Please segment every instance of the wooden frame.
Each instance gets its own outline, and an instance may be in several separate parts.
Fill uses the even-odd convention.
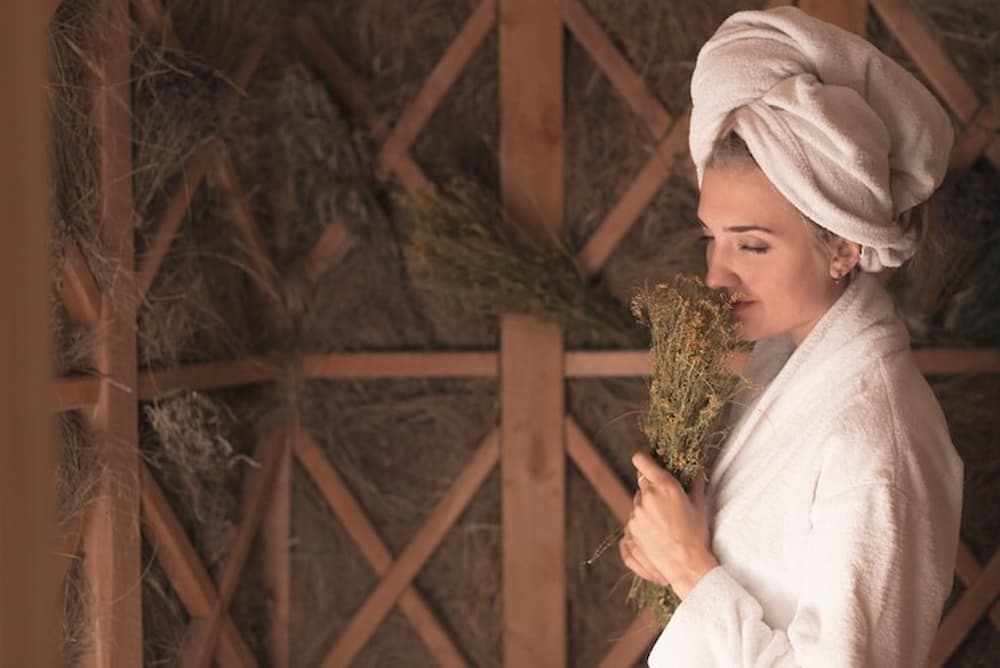
[[[277,604],[269,646],[270,663],[288,666],[290,486],[292,461],[300,462],[381,580],[327,656],[324,666],[346,665],[361,649],[389,610],[397,604],[434,657],[444,666],[466,665],[460,651],[411,582],[499,460],[504,459],[504,515],[515,520],[541,499],[552,509],[548,562],[561,564],[565,456],[572,462],[622,521],[631,505],[629,493],[566,411],[561,398],[563,378],[648,375],[647,351],[562,351],[558,330],[523,317],[506,318],[499,352],[371,353],[304,355],[292,372],[311,378],[499,377],[504,387],[505,422],[488,435],[410,545],[394,560],[335,470],[294,416],[285,429],[262,437],[255,455],[263,466],[247,475],[239,535],[217,581],[213,584],[147,468],[136,461],[135,404],[184,387],[202,389],[282,380],[289,371],[277,359],[249,358],[150,372],[136,370],[134,336],[125,325],[135,313],[117,310],[100,293],[79,249],[67,248],[63,300],[74,322],[101,331],[99,376],[62,378],[55,383],[54,408],[93,411],[95,429],[105,435],[102,456],[120,479],[106,482],[98,517],[91,513],[66,540],[65,551],[75,555],[82,535],[89,554],[104,555],[89,573],[97,598],[94,662],[104,666],[139,665],[141,653],[137,587],[127,592],[123,583],[137,575],[139,498],[148,537],[193,621],[184,647],[187,664],[254,665],[255,660],[227,611],[254,536],[263,528],[269,588]],[[673,171],[692,177],[685,158],[688,112],[671,117],[579,0],[560,0],[552,5],[521,0],[482,0],[392,129],[377,120],[364,88],[304,14],[293,21],[294,36],[377,142],[379,177],[394,177],[409,191],[433,187],[409,152],[440,102],[494,27],[501,33],[502,193],[504,204],[530,225],[562,225],[562,125],[561,76],[558,66],[564,24],[583,46],[649,130],[656,150],[580,252],[578,260],[587,273],[597,273]],[[192,153],[158,222],[153,244],[139,261],[135,277],[142,295],[148,291],[198,188],[206,181],[227,193],[234,230],[251,251],[255,284],[273,305],[272,317],[282,322],[277,274],[255,222],[245,206],[234,168],[213,139]],[[505,661],[514,666],[544,658],[546,665],[565,665],[565,582],[547,582],[545,602],[518,607],[519,592],[539,592],[543,568],[528,559],[530,536],[505,519]],[[872,0],[872,5],[967,127],[952,156],[953,168],[965,168],[982,154],[998,165],[1000,101],[980,102],[905,4],[899,0]],[[127,82],[128,50],[124,34],[110,35],[104,53],[105,77],[96,94],[102,140],[102,222],[128,268],[135,264],[125,230],[131,213],[129,174]],[[983,569],[961,545],[956,570],[969,588],[943,623],[934,647],[935,666],[946,659],[984,613],[1000,624],[998,556]],[[917,362],[925,373],[1000,373],[1000,349],[916,351]],[[656,631],[642,614],[608,652],[601,666],[632,665],[648,648]],[[315,281],[336,259],[350,237],[342,220],[330,223],[310,255],[308,276]],[[867,3],[802,2],[803,7],[854,28],[863,26]],[[174,46],[180,46],[154,0],[134,4],[140,22]],[[246,87],[264,51],[264,40],[251,48],[233,78]],[[514,390],[530,382],[553,402],[527,406]],[[543,92],[515,112],[513,101],[528,77]],[[102,0],[105,12],[123,12],[123,0]]]

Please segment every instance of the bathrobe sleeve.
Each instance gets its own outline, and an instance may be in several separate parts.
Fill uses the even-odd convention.
[[[950,568],[948,556],[935,553],[933,546],[951,544],[935,534],[929,509],[913,502],[890,484],[869,482],[857,484],[815,502],[812,512],[812,527],[806,539],[798,605],[787,631],[770,628],[764,621],[761,605],[722,565],[705,574],[681,604],[664,632],[662,651],[651,654],[649,667],[680,666],[807,666],[844,666],[913,667],[924,665],[941,610],[927,601],[942,601],[947,592],[927,591],[942,580],[941,568]],[[943,578],[950,583],[950,573]]]

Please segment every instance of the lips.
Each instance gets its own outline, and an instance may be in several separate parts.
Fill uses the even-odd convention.
[[[740,313],[752,304],[755,303],[751,300],[740,300],[732,303],[731,309],[735,313]]]

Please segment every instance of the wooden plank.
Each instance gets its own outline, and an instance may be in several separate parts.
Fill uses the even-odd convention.
[[[945,617],[940,626],[930,652],[929,666],[942,666],[954,652],[978,621],[987,611],[1000,594],[1000,549],[990,560],[980,576],[965,592]]]
[[[599,453],[572,417],[566,416],[565,421],[566,447],[571,459],[618,520],[623,524],[627,523],[632,511],[633,497],[606,461]]]
[[[386,139],[377,157],[377,169],[383,177],[393,170],[399,156],[407,152],[431,117],[441,101],[493,28],[496,21],[496,0],[482,0],[431,72],[413,101],[401,115]]]
[[[64,246],[63,279],[61,294],[62,300],[73,322],[87,328],[94,328],[98,324],[101,305],[101,296],[92,273],[77,244],[71,239],[67,239]]]
[[[866,32],[868,8],[868,0],[838,0],[834,2],[827,0],[799,0],[798,5],[800,9],[817,18],[833,24],[850,31],[862,37],[866,37]]]
[[[350,665],[362,648],[432,554],[447,532],[459,517],[496,465],[499,457],[498,440],[494,431],[478,449],[450,489],[436,505],[412,541],[385,573],[378,586],[355,615],[322,663],[323,667],[330,668]]]
[[[216,144],[215,140],[209,140],[196,149],[185,163],[177,185],[167,205],[157,223],[149,245],[140,261],[136,279],[138,294],[141,300],[146,296],[155,277],[184,218],[187,214],[192,200],[214,159]]]
[[[957,170],[968,170],[978,158],[989,150],[991,144],[997,143],[997,129],[1000,125],[1000,96],[995,96],[990,102],[981,106],[974,117],[966,127],[963,134],[954,146],[950,157],[949,168]],[[993,160],[994,165],[1000,168],[996,160]]]
[[[656,97],[651,93],[643,80],[620,52],[597,22],[579,0],[562,0],[562,12],[568,26],[577,39],[612,83],[630,107],[640,118],[657,141],[668,131],[672,123],[670,115]]]
[[[982,576],[982,569],[968,547],[963,541],[959,542],[956,564],[956,573],[966,587],[970,587]],[[995,627],[1000,631],[1000,600],[990,608],[989,616]]]
[[[344,248],[348,238],[348,233],[344,222],[335,216],[327,225],[320,237],[311,250],[308,257],[306,273],[309,280],[314,283],[336,260]]]
[[[314,379],[371,378],[444,377],[494,377],[498,375],[498,355],[494,353],[387,352],[383,353],[341,353],[310,355],[303,356],[301,366],[304,377]]]
[[[58,543],[54,519],[56,503],[56,447],[50,405],[52,358],[48,312],[48,231],[50,227],[48,173],[49,145],[46,98],[46,24],[54,7],[48,2],[4,2],[0,8],[0,88],[4,96],[0,109],[0,144],[3,154],[0,175],[0,300],[3,310],[0,337],[0,542],[0,666],[58,666],[60,633],[58,562],[51,553]]]
[[[139,400],[149,400],[169,395],[181,390],[202,390],[217,389],[275,381],[283,376],[284,370],[275,359],[251,357],[227,361],[200,363],[179,367],[141,373],[138,379]]]
[[[270,258],[270,254],[259,227],[246,201],[246,196],[239,182],[236,169],[227,153],[221,151],[216,153],[216,157],[210,177],[212,185],[222,191],[226,196],[229,218],[241,240],[252,266],[247,272],[261,293],[268,297],[271,308],[276,310],[281,301],[281,297],[275,289],[278,273]]]
[[[628,628],[598,665],[598,668],[629,668],[642,661],[650,649],[662,629],[656,623],[649,612],[645,610],[638,614]]]
[[[189,625],[182,653],[184,666],[206,667],[210,665],[223,623],[238,585],[254,539],[259,529],[279,471],[282,456],[288,447],[288,434],[277,432],[263,437],[255,450],[253,458],[258,465],[245,471],[242,492],[242,514],[235,538],[221,568],[217,581],[218,596],[211,612],[206,619],[197,621]]]
[[[1000,348],[935,348],[915,349],[913,353],[918,366],[924,375],[951,375],[1000,373]]]
[[[591,274],[597,273],[651,201],[670,174],[676,160],[686,152],[690,113],[689,109],[681,116],[644,166],[633,183],[593,234],[576,258],[585,272]]]
[[[392,556],[361,507],[340,476],[307,432],[300,430],[295,441],[295,450],[298,460],[341,522],[346,531],[378,576],[384,577],[393,565]],[[418,633],[427,648],[441,666],[454,667],[464,666],[465,662],[454,643],[416,589],[409,584],[399,597],[399,607]],[[497,439],[495,432],[490,438]]]
[[[266,510],[262,525],[263,581],[266,596],[269,603],[269,630],[266,642],[268,657],[268,665],[274,668],[291,668],[291,643],[290,632],[292,585],[292,563],[291,556],[293,535],[292,506],[292,464],[294,445],[298,432],[297,427],[293,427],[290,446],[284,448],[281,454],[270,503]]]
[[[320,33],[311,19],[305,15],[301,15],[293,22],[293,29],[299,43],[313,61],[324,73],[335,93],[368,128],[371,136],[377,143],[384,143],[388,135],[388,130],[385,122],[379,119],[370,101],[364,84],[330,46]],[[409,192],[416,192],[433,186],[416,164],[405,151],[397,157],[393,168],[398,179]]]
[[[570,351],[565,353],[564,360],[565,374],[567,378],[596,377],[624,377],[649,376],[651,365],[650,354],[648,350],[616,350],[614,351]]]
[[[127,390],[135,387],[136,373],[135,305],[132,299],[117,299],[112,295],[103,299],[99,329],[101,340],[96,350],[95,366],[103,382],[92,419],[102,471],[92,517],[84,535],[85,575],[91,591],[92,639],[85,663],[91,667],[112,668],[141,665],[142,649],[141,570],[140,509],[137,405],[135,395]],[[101,76],[95,83],[94,115],[99,145],[99,211],[103,241],[126,276],[114,289],[128,290],[134,269],[134,237],[132,192],[131,53],[128,0],[100,0],[97,5],[101,23],[109,27],[101,32],[98,59]]]
[[[955,67],[941,46],[931,35],[921,19],[906,0],[871,0],[872,7],[886,26],[895,37],[932,86],[958,118],[966,124],[972,120],[980,103],[974,91]]]
[[[502,475],[504,646],[504,666],[537,665],[566,666],[565,480],[564,417],[564,377],[562,365],[561,332],[556,326],[528,317],[510,315],[503,318],[501,335]]]
[[[101,380],[88,376],[70,376],[56,379],[53,383],[54,405],[54,410],[59,412],[92,407],[96,404],[100,393]]]
[[[165,496],[146,465],[141,462],[140,467],[143,513],[147,539],[182,603],[190,616],[194,618],[204,618],[211,614],[217,604],[217,592],[197,554],[187,537],[183,528],[170,508]],[[222,637],[219,644],[218,658],[225,665],[254,665],[253,655],[232,620],[227,616],[223,623]]]

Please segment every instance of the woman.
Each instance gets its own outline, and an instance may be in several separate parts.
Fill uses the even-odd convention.
[[[952,583],[961,509],[962,464],[952,445],[940,407],[913,361],[906,331],[874,272],[900,264],[914,253],[916,236],[898,223],[908,211],[928,198],[943,179],[953,138],[948,116],[920,83],[866,41],[791,8],[733,14],[701,50],[692,81],[691,151],[702,187],[698,212],[705,234],[708,284],[736,296],[733,318],[742,337],[756,342],[745,371],[750,385],[732,405],[733,430],[708,473],[709,483],[696,484],[690,496],[643,452],[635,456],[639,488],[620,548],[625,565],[642,577],[673,588],[682,600],[649,657],[650,666],[923,666]]]

